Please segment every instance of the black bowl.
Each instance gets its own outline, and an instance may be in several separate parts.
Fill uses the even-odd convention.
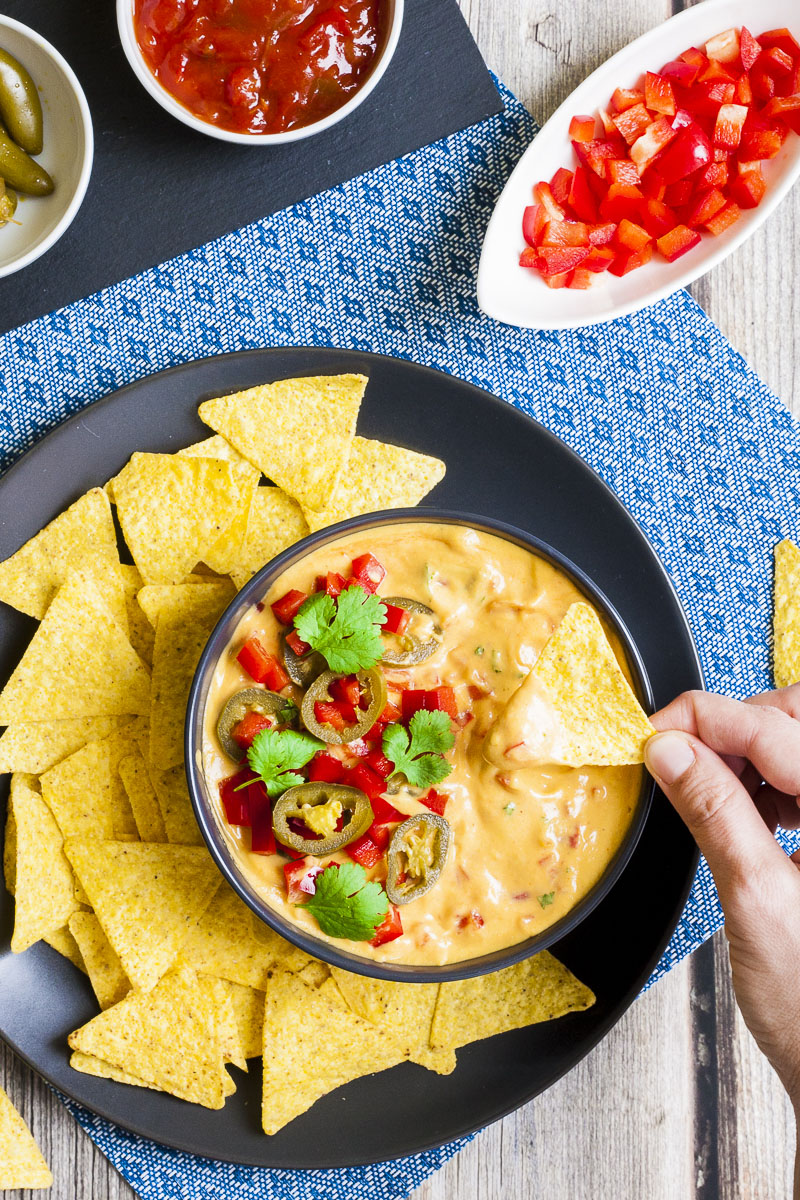
[[[502,522],[475,515],[427,508],[391,510],[357,517],[313,533],[269,562],[242,589],[221,616],[200,658],[190,693],[185,728],[185,759],[189,790],[197,820],[210,851],[226,880],[259,918],[288,941],[330,965],[368,976],[401,982],[439,982],[473,977],[512,965],[548,947],[572,931],[601,902],[615,884],[634,851],[646,821],[654,793],[654,781],[645,773],[633,818],[621,844],[598,881],[580,901],[558,921],[529,939],[479,957],[443,965],[383,963],[338,949],[328,941],[313,936],[283,916],[257,894],[240,869],[218,822],[217,808],[210,795],[202,768],[203,721],[208,693],[215,668],[246,611],[264,597],[277,577],[312,551],[345,535],[381,526],[415,522],[459,525],[494,534],[532,551],[565,572],[609,622],[624,646],[638,697],[647,711],[653,711],[652,691],[642,659],[628,631],[614,607],[591,579],[564,555],[532,535]]]

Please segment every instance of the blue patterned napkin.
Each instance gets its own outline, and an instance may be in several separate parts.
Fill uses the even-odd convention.
[[[528,112],[504,89],[505,113],[1,337],[0,467],[7,465],[47,429],[85,404],[143,375],[200,356],[268,345],[331,345],[376,351],[429,364],[486,388],[538,419],[582,455],[617,493],[655,546],[678,591],[693,627],[709,689],[740,696],[769,687],[768,638],[772,546],[782,535],[796,533],[800,506],[800,428],[685,292],[633,316],[610,324],[563,333],[523,331],[494,323],[479,314],[474,294],[482,233],[503,183],[536,129]],[[457,1150],[462,1142],[400,1162],[346,1171],[302,1173],[257,1170],[194,1159],[127,1134],[70,1103],[71,1111],[143,1198],[308,1200],[404,1197]],[[650,983],[718,929],[721,915],[710,874],[703,864],[678,929]]]

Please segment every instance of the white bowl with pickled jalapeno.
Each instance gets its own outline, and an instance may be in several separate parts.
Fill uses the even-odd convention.
[[[0,203],[0,277],[14,273],[45,254],[67,230],[81,206],[89,181],[93,158],[93,133],[90,113],[81,85],[64,57],[36,31],[9,17],[0,16]]]
[[[259,917],[302,949],[336,966],[383,978],[424,981],[472,976],[516,962],[559,939],[594,907],[622,872],[646,819],[653,788],[640,762],[586,764],[565,753],[547,697],[533,679],[535,665],[568,612],[589,612],[645,726],[650,687],[636,649],[612,607],[575,565],[525,532],[482,518],[416,508],[362,517],[313,535],[279,556],[246,585],[220,620],[198,665],[187,713],[186,758],[190,789],[200,827],[223,874]]]

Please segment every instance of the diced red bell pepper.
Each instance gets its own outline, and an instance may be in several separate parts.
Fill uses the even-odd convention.
[[[678,60],[674,60],[666,64],[661,70],[660,75],[673,83],[685,87],[691,87],[698,77],[701,68],[699,63],[690,64]]]
[[[749,74],[751,90],[755,99],[765,103],[776,94],[776,82],[774,76],[758,61]]]
[[[708,64],[700,73],[698,79],[698,84],[711,83],[718,83],[732,86],[735,84],[737,76],[734,68],[715,59],[709,59]],[[713,96],[713,92],[708,94]]]
[[[606,197],[601,202],[599,212],[604,222],[618,224],[622,219],[639,220],[641,208],[644,198],[640,189],[626,185],[618,185],[612,184],[608,189]]]
[[[237,659],[241,666],[251,677],[257,683],[264,684],[271,690],[279,692],[289,684],[289,677],[275,656],[268,652],[256,636],[250,636],[237,654]]]
[[[640,188],[644,196],[648,199],[653,199],[661,201],[665,201],[665,194],[667,185],[658,173],[657,169],[651,166],[645,173],[640,184]]]
[[[574,172],[568,200],[569,205],[578,220],[590,224],[596,222],[598,214],[596,200],[589,186],[587,176],[587,169],[579,165]]]
[[[323,869],[321,865],[314,863],[302,856],[295,861],[283,865],[288,904],[297,904],[305,902],[309,896],[314,894],[316,889],[315,878]]]
[[[744,126],[748,113],[748,109],[745,105],[733,104],[723,104],[717,114],[714,130],[714,145],[730,151],[736,150],[740,143]]]
[[[750,32],[747,28],[743,26],[740,33],[740,59],[742,67],[745,72],[749,72],[761,53],[762,48],[760,44]]]
[[[374,936],[370,941],[370,945],[376,947],[402,936],[403,930],[400,910],[391,903],[385,920],[377,928]]]
[[[293,588],[270,606],[276,618],[281,624],[290,625],[302,605],[308,597],[308,593],[303,592]]]
[[[782,139],[778,131],[769,129],[744,129],[741,142],[741,155],[744,160],[761,160],[773,158],[778,154],[782,145]]]
[[[618,88],[614,92],[611,99],[611,103],[617,113],[623,112],[640,104],[644,103],[645,97],[644,92],[638,89],[622,89]]]
[[[386,575],[386,570],[371,552],[357,557],[352,561],[351,570],[352,579],[369,593],[375,593]]]
[[[647,71],[645,78],[645,107],[651,111],[673,116],[676,109],[675,97],[671,83],[668,77]]]
[[[628,159],[621,160],[609,160],[607,167],[607,177],[612,184],[638,186],[640,181],[639,173],[634,163]]]
[[[538,270],[539,260],[539,255],[538,248],[533,246],[526,246],[521,253],[519,259],[519,265],[522,267]]]
[[[382,737],[383,731],[386,725],[400,720],[402,714],[399,706],[390,702],[389,701],[373,726],[366,735],[367,740],[378,740]]]
[[[692,180],[688,179],[684,179],[667,186],[663,201],[670,207],[674,209],[678,209],[689,202],[694,192],[694,184]]]
[[[618,245],[627,249],[635,251],[640,251],[646,246],[652,243],[653,239],[646,229],[626,219],[619,224],[615,239]]]
[[[339,731],[355,723],[355,713],[353,713],[353,720],[348,720],[342,710],[342,706],[338,702],[316,701],[314,705],[314,714],[316,722],[323,726],[328,725]]]
[[[684,220],[685,224],[692,228],[703,226],[725,207],[726,199],[723,193],[718,188],[711,188],[695,197],[689,205],[683,211]]]
[[[609,271],[616,276],[621,277],[646,264],[651,259],[653,251],[653,243],[651,242],[639,251],[626,251],[620,250],[616,256],[614,262],[609,266]]]
[[[610,113],[605,109],[599,109],[598,114],[606,137],[611,137],[616,136],[617,131]]]
[[[607,165],[610,160],[618,159],[625,154],[625,143],[621,138],[615,139],[596,139],[588,143],[582,143],[572,142],[581,163],[589,168],[590,172],[602,179],[606,178]]]
[[[705,43],[705,53],[708,58],[724,63],[734,63],[740,58],[740,35],[738,29],[732,28],[715,35]]]
[[[329,573],[317,577],[315,584],[315,592],[324,592],[333,598],[337,598],[345,588],[347,582],[344,576],[337,572],[327,572]]]
[[[356,766],[345,770],[341,781],[344,785],[356,788],[364,792],[370,798],[381,795],[386,786],[385,779],[363,762],[359,762]]]
[[[236,826],[249,827],[251,823],[249,807],[247,801],[247,789],[241,786],[258,777],[249,768],[245,768],[234,775],[220,781],[219,785],[220,795],[227,822],[231,825]]]
[[[640,174],[643,174],[659,153],[663,151],[678,135],[678,131],[674,128],[668,117],[663,115],[649,125],[631,146],[630,155]]]
[[[593,140],[595,136],[595,117],[588,115],[581,115],[572,117],[569,127],[569,139],[580,142],[588,142]]]
[[[563,209],[556,201],[552,193],[549,183],[542,181],[535,185],[533,191],[536,202],[544,208],[547,220],[561,220],[565,219],[565,214]]]
[[[795,95],[800,94],[800,57],[794,60],[792,71],[781,80],[776,81],[775,91],[775,95],[779,97],[786,98]]]
[[[250,795],[258,788],[258,799],[250,801],[251,821],[251,852],[259,854],[276,854],[276,843],[272,818],[272,806],[263,784],[254,784],[247,790]]]
[[[293,629],[285,638],[287,644],[298,657],[303,657],[310,649],[310,645],[301,639],[296,630]]]
[[[717,237],[738,220],[741,214],[738,205],[730,199],[725,206],[709,220],[705,223],[705,227]]]
[[[673,210],[662,201],[654,199],[647,199],[643,204],[641,223],[651,237],[658,238],[673,228],[677,223],[677,218]]]
[[[542,206],[537,204],[528,206],[524,209],[522,225],[523,236],[529,247],[536,247],[546,220],[546,214]]]
[[[386,612],[382,627],[384,632],[392,634],[400,635],[405,631],[409,624],[411,619],[411,613],[407,610],[398,606],[389,604],[385,604]]]
[[[668,185],[684,178],[708,164],[713,159],[713,149],[709,138],[699,124],[692,122],[689,126],[682,128],[674,140],[656,159],[658,173]],[[665,202],[670,203],[669,198],[665,196]]]
[[[231,736],[236,743],[244,749],[248,749],[252,744],[257,734],[269,728],[272,724],[269,718],[258,712],[250,710],[244,716],[231,730]]]
[[[729,168],[726,162],[713,162],[696,175],[697,187],[700,191],[712,187],[723,188],[727,185],[729,177]]]
[[[343,763],[332,755],[321,751],[316,754],[309,765],[309,782],[317,782],[336,783],[340,782],[345,770]]]
[[[729,197],[742,209],[748,209],[757,207],[763,198],[766,188],[766,183],[762,174],[760,170],[747,172],[738,176],[732,183],[728,190]]]
[[[587,246],[589,242],[589,234],[588,225],[582,222],[566,221],[551,221],[546,224],[544,230],[540,246]]]
[[[700,71],[708,65],[708,60],[705,54],[697,47],[692,47],[679,55],[679,60],[697,66]]]
[[[365,756],[364,763],[368,766],[380,776],[385,779],[390,775],[394,769],[394,765],[382,752],[379,748],[372,748]]]
[[[756,65],[777,81],[790,74],[793,66],[793,58],[779,47],[774,46],[763,51]]]
[[[795,133],[800,135],[800,95],[786,97],[776,97],[770,100],[763,110],[764,116],[768,118],[776,118],[785,122]]]
[[[443,711],[453,718],[458,717],[458,710],[456,702],[454,689],[449,686],[441,686],[437,688],[425,690],[419,689],[408,689],[402,693],[402,721],[407,721],[419,710],[433,711]]]
[[[332,700],[340,704],[345,704],[355,707],[359,702],[361,695],[361,686],[356,675],[347,675],[335,678],[329,683],[328,692]]]
[[[615,251],[608,246],[598,246],[591,249],[588,256],[584,261],[580,269],[584,269],[594,273],[600,273],[608,269],[615,257]]]
[[[736,84],[735,97],[735,102],[742,105],[750,106],[753,101],[753,92],[750,80],[749,75],[745,73],[739,79]]]
[[[565,168],[559,168],[554,174],[550,182],[550,187],[554,198],[560,206],[565,206],[567,202],[572,179],[572,172]]]
[[[382,850],[367,832],[344,847],[347,855],[367,870],[375,866],[382,856]]]
[[[789,57],[800,58],[800,45],[794,37],[786,27],[767,31],[758,36],[758,44],[765,50],[776,48],[783,50]]]
[[[426,795],[420,798],[420,802],[425,805],[428,809],[443,817],[446,805],[449,799],[449,794],[438,792],[432,788]]]
[[[651,123],[651,116],[644,104],[640,103],[615,115],[612,119],[618,131],[630,147],[640,137]]]
[[[358,758],[366,758],[370,752],[370,746],[365,738],[359,738],[346,744],[344,748],[348,755]]]
[[[584,247],[540,247],[538,255],[538,268],[544,275],[555,276],[561,273],[568,272],[581,263],[588,253],[588,245]]]
[[[391,837],[392,827],[405,820],[405,815],[399,811],[381,796],[371,798],[371,804],[373,809],[374,819],[367,832],[374,842],[381,850],[385,849]]]
[[[610,243],[613,239],[617,226],[615,222],[608,222],[606,223],[593,225],[589,231],[589,239],[590,245],[597,247],[604,246]]]
[[[702,240],[699,231],[690,229],[685,225],[678,225],[674,229],[657,239],[657,249],[668,262],[674,261],[690,250]]]

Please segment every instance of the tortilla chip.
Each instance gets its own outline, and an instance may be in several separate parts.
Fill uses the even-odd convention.
[[[261,1056],[263,1043],[263,1031],[265,1000],[265,992],[228,981],[227,985],[230,999],[238,1025],[244,1060]]]
[[[203,457],[223,459],[237,465],[249,465],[244,457],[220,435],[214,434],[209,437],[179,450],[177,454],[182,457]]]
[[[185,943],[181,952],[183,959],[198,971],[264,992],[271,971],[278,965],[290,970],[299,970],[309,961],[308,956],[265,926],[260,936],[255,931],[256,917],[227,884],[223,884],[206,910],[201,920]]]
[[[305,966],[296,974],[309,986],[317,988],[321,987],[331,976],[331,972],[327,965],[316,959],[309,959]]]
[[[199,985],[209,990],[215,1014],[225,1063],[230,1063],[247,1072],[247,1066],[239,1021],[233,1005],[231,991],[234,985],[224,980],[209,975],[197,974]]]
[[[132,985],[141,990],[152,988],[170,967],[184,943],[200,920],[222,881],[213,860],[204,848],[156,844],[70,839],[65,843],[65,851],[108,939],[117,954]]]
[[[108,499],[102,489],[94,488],[79,499],[0,565],[0,599],[27,614],[41,620],[57,590],[65,580],[71,569],[90,560],[118,562],[116,535]]]
[[[561,725],[561,745],[555,761],[569,766],[638,764],[644,761],[644,745],[655,731],[624,675],[596,612],[589,604],[578,602],[570,606],[561,623],[544,648],[533,669],[535,676],[546,689]]]
[[[315,512],[304,505],[304,513],[312,532],[358,515],[395,508],[416,506],[445,475],[446,464],[441,460],[397,446],[356,436],[353,441],[349,462],[325,508]]]
[[[165,772],[150,773],[156,793],[164,824],[168,842],[181,845],[205,845],[204,840],[196,820],[189,795],[185,772],[181,764]]]
[[[135,566],[122,563],[119,568],[124,592],[128,621],[129,637],[134,650],[148,666],[152,666],[152,655],[154,636],[154,628],[148,620],[137,600],[137,596],[143,585],[141,574]]]
[[[781,688],[800,681],[800,550],[790,539],[784,539],[774,547],[773,658],[773,669],[775,686]]]
[[[63,957],[67,958],[71,963],[88,976],[88,972],[78,945],[67,926],[44,936],[42,940]]]
[[[112,1007],[126,996],[131,988],[130,982],[115,951],[109,942],[95,914],[90,912],[75,912],[70,919],[69,929],[78,947],[91,983],[101,1009]]]
[[[0,1087],[0,1190],[35,1189],[52,1187],[53,1179],[50,1170],[25,1122],[13,1106],[4,1090]]]
[[[300,505],[279,488],[266,486],[256,489],[251,506],[246,537],[238,557],[229,572],[238,591],[259,570],[282,551],[308,535],[309,528]]]
[[[430,1033],[439,985],[435,983],[419,984],[388,981],[357,975],[332,966],[331,974],[348,1007],[360,1017],[381,1028],[385,1035],[393,1038],[407,1047],[411,1060],[440,1074],[449,1074],[456,1068],[455,1052],[450,1049],[430,1050]]]
[[[69,1037],[70,1047],[122,1070],[136,1078],[186,1100],[214,1109],[223,1107],[225,1095],[223,1052],[211,993],[189,969],[172,971],[149,993],[132,992],[118,1004],[102,1013]]]
[[[368,381],[363,375],[345,375],[282,380],[205,402],[198,410],[201,419],[219,433],[267,477],[306,508],[321,509],[328,504],[348,459],[361,401]]]
[[[181,457],[205,457],[223,459],[234,466],[241,491],[241,505],[232,523],[217,541],[204,554],[203,563],[220,574],[228,574],[240,556],[248,526],[248,514],[262,473],[250,464],[221,437],[215,435],[178,452]]]
[[[406,1057],[381,1029],[351,1013],[343,1020],[343,1003],[330,998],[325,990],[330,980],[320,988],[310,987],[292,973],[277,968],[268,982],[266,997],[264,1026],[262,1122],[265,1133],[273,1134],[330,1092],[355,1078],[391,1067]]]
[[[119,520],[128,546],[145,583],[177,584],[219,543],[243,509],[248,510],[253,483],[245,485],[252,475],[219,458],[183,458],[176,455],[151,454],[136,452],[114,481],[114,496]]]
[[[149,676],[145,666],[136,654],[123,630],[112,618],[95,586],[72,573],[58,591],[18,665],[0,696],[0,724],[11,725],[44,717],[48,720],[147,713],[149,709]]]
[[[228,579],[191,574],[179,585],[146,585],[138,592],[137,601],[148,622],[154,631],[162,614],[169,621],[194,619],[199,615],[221,612],[233,597],[234,592]],[[198,592],[186,591],[197,586]]]
[[[149,764],[157,771],[164,771],[183,762],[183,743],[185,716],[190,688],[199,659],[216,621],[234,594],[233,585],[227,581],[205,584],[175,585],[173,598],[160,607],[154,643],[150,724]]]
[[[13,873],[15,888],[15,919],[11,945],[12,952],[20,953],[48,934],[63,927],[78,907],[74,897],[74,882],[69,864],[64,856],[62,835],[50,811],[33,784],[33,777],[16,773],[12,778],[9,802],[13,813],[16,847],[16,857]]]
[[[166,830],[159,802],[148,772],[147,765],[138,747],[134,754],[125,757],[120,760],[118,767],[119,774],[126,791],[139,836],[143,842],[168,842]]]
[[[131,718],[119,717],[88,717],[83,718],[38,722],[25,722],[9,726],[0,737],[0,774],[16,771],[23,771],[38,775],[45,772],[88,742],[106,737],[114,730],[125,724]]]
[[[478,978],[441,983],[431,1029],[431,1046],[435,1049],[453,1049],[500,1033],[557,1018],[570,1012],[583,1011],[595,1003],[595,995],[546,950],[518,964]]]
[[[77,1071],[96,1077],[110,1079],[131,1086],[137,1086],[159,1091],[164,1091],[155,1084],[147,1082],[96,1057],[86,1054],[81,1051],[74,1051],[70,1058],[70,1066]]]
[[[130,803],[118,770],[119,762],[137,747],[132,731],[126,726],[111,733],[108,737],[90,742],[41,776],[42,795],[54,816],[64,837],[88,837],[102,839],[137,840],[139,836]]]

